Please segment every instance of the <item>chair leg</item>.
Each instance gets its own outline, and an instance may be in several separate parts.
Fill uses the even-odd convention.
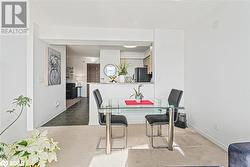
[[[117,139],[126,137],[125,136],[126,131],[125,133],[125,131],[127,130],[123,129],[123,135],[122,136],[118,136],[114,137],[115,136],[111,135],[112,137],[112,139]],[[115,128],[119,128],[121,127],[117,127]],[[112,130],[110,131],[112,132]],[[112,134],[114,133],[110,133]],[[125,127],[126,127],[126,126],[125,125]]]
[[[154,142],[153,131],[153,126],[151,126],[151,144],[152,148],[156,149],[165,148],[169,148],[166,146],[154,146]]]
[[[145,124],[146,129],[145,127],[146,130],[146,135],[147,137],[151,137],[153,134],[153,137],[158,137],[160,135],[155,135],[150,132],[150,129],[148,129],[148,124],[146,119]],[[154,125],[149,125],[152,126]],[[150,135],[150,133],[151,133],[151,134]]]
[[[112,147],[112,149],[123,149],[127,148],[127,137],[128,139],[127,133],[128,129],[127,131],[127,126],[124,126],[123,131],[123,136],[116,137],[112,137],[112,140],[113,139],[117,139],[124,138],[125,142],[125,143],[124,147]],[[107,139],[104,137],[100,137],[97,144],[96,149],[97,150],[102,150],[107,148],[105,147],[100,147],[100,145],[102,140]],[[112,132],[111,135],[112,136]]]
[[[127,127],[128,126],[124,127],[124,130],[125,134],[124,132],[125,138],[125,148],[127,148],[128,138],[128,131]]]
[[[111,139],[113,139],[112,127],[111,125],[110,131],[111,135]]]
[[[145,130],[146,128],[145,132],[146,130],[146,135],[147,137],[151,137],[152,134],[154,138],[155,137],[166,137],[162,135],[162,125],[158,125],[158,130],[157,135],[155,135],[150,132],[149,133],[150,129],[148,129],[148,123],[146,119],[145,121]],[[152,126],[154,125],[149,125]]]
[[[145,120],[145,123],[146,135],[147,136],[149,137],[150,135],[148,133],[148,129],[147,120]]]
[[[157,134],[158,136],[162,136],[162,129],[161,125],[158,125],[158,129]]]
[[[150,140],[152,148],[159,149],[168,148],[166,144],[166,146],[154,146],[154,137],[165,137],[163,136],[162,135],[162,130],[161,132],[162,129],[160,124],[158,127],[158,135],[154,136],[153,133],[154,135],[153,129],[153,125],[151,125],[151,133]],[[159,131],[160,129],[160,133]]]
[[[153,133],[154,135],[153,126],[152,124],[151,127],[151,136],[150,136],[151,138],[150,142],[151,140],[151,145],[153,148],[153,143],[154,139],[152,138],[154,138]]]

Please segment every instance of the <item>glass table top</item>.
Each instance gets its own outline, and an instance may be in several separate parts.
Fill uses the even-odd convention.
[[[165,113],[167,108],[169,108],[168,101],[164,99],[142,99],[144,100],[148,100],[154,104],[148,104],[144,105],[140,104],[132,105],[128,105],[127,106],[126,101],[130,101],[132,100],[136,103],[134,99],[118,99],[112,98],[114,99],[104,99],[102,104],[99,110],[99,112],[103,113],[107,112],[111,112],[114,114],[122,114],[126,113],[127,114],[133,113],[138,113],[143,114],[141,113],[150,114],[160,114]]]
[[[147,109],[164,109],[164,108],[166,109],[170,107],[168,103],[167,99],[142,99],[144,100],[148,100],[154,104],[139,104],[140,102],[138,101],[138,104],[130,104],[131,105],[126,104],[126,101],[135,101],[134,99],[104,99],[104,100],[100,108],[101,109],[142,109],[140,108]]]
[[[124,112],[129,113],[133,113],[130,111],[136,112],[140,112],[140,113],[144,112],[147,113],[158,114],[166,112],[168,108],[184,109],[184,107],[178,107],[170,106],[167,99],[142,99],[144,100],[148,100],[154,104],[145,104],[147,105],[142,104],[130,105],[126,104],[126,101],[129,100],[135,100],[133,99],[118,99],[112,98],[114,99],[104,99],[102,104],[100,108],[99,107],[99,112],[105,113],[104,112],[120,113]]]

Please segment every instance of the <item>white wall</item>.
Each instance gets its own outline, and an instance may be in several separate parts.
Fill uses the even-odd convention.
[[[104,67],[109,64],[118,65],[120,64],[120,50],[107,50],[101,49],[100,52],[100,82],[105,83],[109,82],[111,80],[105,75],[104,71]]]
[[[172,30],[160,29],[156,29],[154,35],[153,58],[153,79],[155,83],[155,96],[159,98],[167,98],[172,88],[180,89],[184,90],[184,31],[180,30]],[[182,101],[183,105],[184,98],[183,96]]]
[[[42,125],[60,113],[66,110],[66,46],[53,46],[49,45],[37,37],[35,37],[34,40],[34,127],[36,128]],[[47,86],[45,83],[44,73],[46,69],[44,69],[45,57],[45,51],[47,47],[50,47],[60,52],[61,54],[61,85]],[[58,102],[59,106],[56,106]]]
[[[0,81],[3,81],[3,54],[2,49],[3,51],[2,46],[2,40],[0,37]],[[2,95],[3,89],[3,84],[4,83],[0,82],[0,109],[2,112],[3,108],[3,100],[2,102],[3,98],[3,93]],[[1,126],[0,130],[2,130],[3,126],[1,123],[3,118],[1,117],[3,117],[1,113],[0,116],[0,128]]]
[[[137,41],[135,42],[142,41],[153,41],[153,30],[149,29],[136,29],[114,28],[110,28],[80,27],[73,27],[54,26],[40,25],[40,37],[43,39],[56,39],[77,40],[104,41]]]
[[[212,16],[194,24],[185,33],[185,103],[186,109],[189,114],[189,124],[201,133],[215,142],[225,149],[231,142],[246,141],[250,141],[250,52],[250,23],[249,19],[250,13],[250,1],[241,2],[229,2],[214,12]]]
[[[130,51],[121,51],[121,58],[126,59],[142,59],[143,60],[146,56],[145,57],[145,52],[141,52],[137,51],[138,52]]]
[[[86,79],[86,73],[85,64],[82,56],[68,55],[66,57],[66,66],[69,67],[73,67],[73,70],[74,74],[72,79],[74,80],[81,79],[81,81],[85,81]]]
[[[1,45],[0,48],[0,119],[1,117],[0,124],[0,128],[1,130],[9,124],[15,117],[11,114],[4,112],[11,107],[12,100],[20,95],[26,95],[26,56],[27,36],[0,36]],[[20,119],[4,134],[0,138],[1,141],[9,142],[23,137],[27,134],[27,130],[26,119],[27,114],[25,110]]]

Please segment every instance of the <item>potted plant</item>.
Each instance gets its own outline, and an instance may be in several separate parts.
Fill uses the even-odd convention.
[[[119,81],[122,83],[126,82],[125,81],[125,77],[128,73],[128,65],[125,61],[124,63],[121,63],[118,67],[117,65],[118,71]]]
[[[144,97],[142,93],[140,87],[141,89],[142,85],[141,83],[140,86],[139,84],[137,89],[134,88],[134,93],[130,96],[131,97],[129,98],[134,97],[136,101],[137,102],[139,103],[143,98]]]
[[[45,167],[47,164],[57,160],[56,152],[59,150],[57,143],[47,137],[47,131],[41,132],[37,130],[33,132],[32,137],[20,140],[10,144],[0,143],[0,163],[5,164],[6,167],[12,166],[16,167],[20,166],[27,167]]]
[[[0,166],[9,167],[16,167],[20,166],[25,167],[45,167],[49,163],[57,160],[56,153],[59,149],[56,142],[54,142],[52,138],[47,138],[47,131],[41,132],[35,130],[31,137],[24,139],[8,144],[0,142]],[[11,113],[15,113],[16,117],[9,125],[0,132],[0,136],[5,132],[19,119],[23,112],[25,108],[30,106],[31,99],[22,95],[14,99],[13,104],[15,107],[7,112]]]
[[[12,104],[14,105],[14,109],[13,107],[12,109],[5,111],[11,114],[14,113],[17,115],[16,118],[5,128],[0,132],[0,136],[6,131],[19,119],[23,112],[26,107],[30,107],[31,99],[27,97],[25,97],[23,95],[19,96],[20,97],[14,99]],[[16,111],[19,107],[19,113],[17,114]]]

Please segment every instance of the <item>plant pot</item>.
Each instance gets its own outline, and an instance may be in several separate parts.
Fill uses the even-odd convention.
[[[119,81],[120,83],[124,83],[125,81],[125,75],[120,75],[119,77]]]
[[[141,97],[139,96],[135,96],[135,99],[137,103],[140,103],[141,101]]]

